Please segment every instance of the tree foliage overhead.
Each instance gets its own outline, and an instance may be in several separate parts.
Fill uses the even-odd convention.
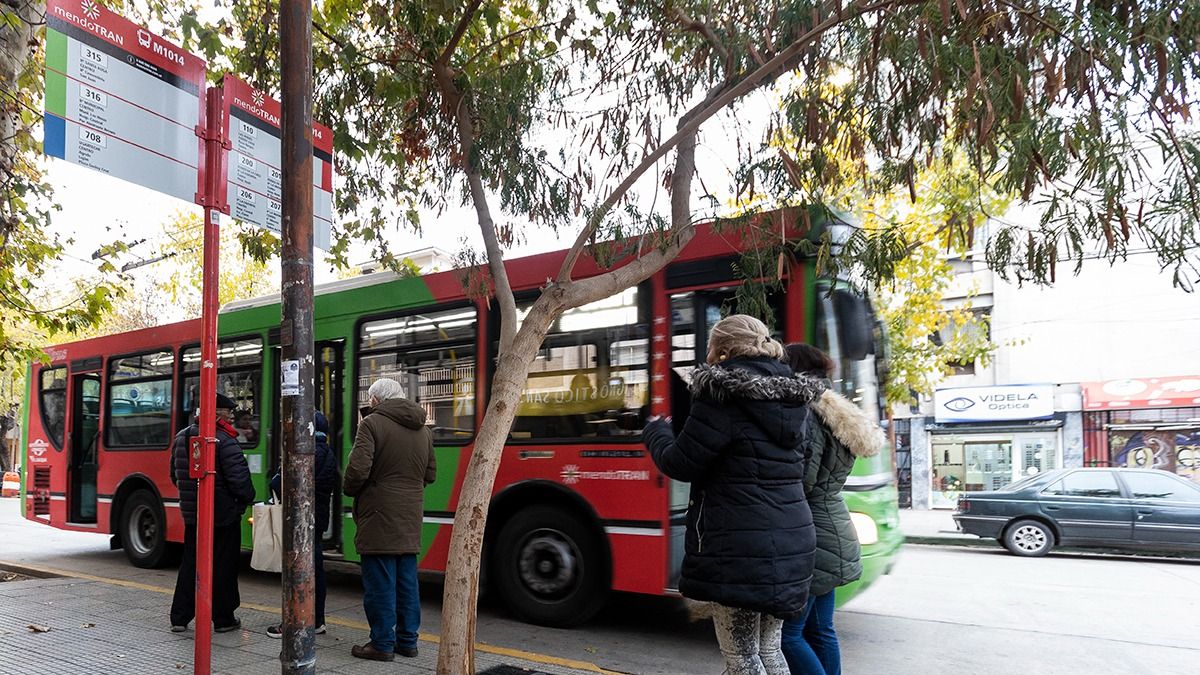
[[[1079,263],[1098,250],[1115,262],[1132,247],[1156,249],[1163,267],[1174,271],[1176,284],[1190,290],[1200,274],[1197,254],[1200,195],[1197,190],[1200,154],[1196,127],[1189,124],[1200,78],[1200,4],[1180,1],[1112,1],[1085,3],[1063,0],[891,2],[886,10],[845,22],[825,36],[800,69],[801,86],[789,93],[781,124],[795,133],[791,153],[748,153],[741,189],[819,198],[844,181],[839,157],[850,156],[880,181],[879,189],[901,184],[914,192],[917,173],[937,160],[948,142],[965,150],[977,174],[1040,208],[1041,222],[1012,224],[997,229],[987,244],[988,263],[1003,276],[1040,283],[1053,282],[1059,261]],[[831,100],[828,83],[837,78],[846,80]],[[867,271],[886,277],[887,267]]]

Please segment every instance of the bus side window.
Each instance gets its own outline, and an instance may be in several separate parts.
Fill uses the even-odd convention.
[[[473,306],[432,311],[426,310],[364,322],[359,330],[358,345],[359,358],[357,404],[360,408],[367,405],[369,385],[381,378],[393,379],[403,385],[407,397],[425,409],[435,442],[458,443],[469,441],[475,433],[476,335],[477,313]]]
[[[612,297],[565,312],[547,334],[542,351],[531,366],[511,434],[515,441],[535,441],[597,437],[632,438],[640,436],[649,407],[649,327],[639,320],[638,288],[630,288]]]
[[[237,404],[232,424],[238,433],[237,440],[245,448],[257,447],[262,436],[261,419],[263,405],[261,397],[262,371],[262,340],[258,338],[223,340],[218,347],[218,362],[217,391],[233,399]],[[199,367],[201,355],[199,346],[191,346],[182,351],[183,371],[182,390],[180,398],[181,425],[191,425],[199,397]]]
[[[105,442],[108,448],[165,447],[171,442],[172,387],[174,368],[174,355],[171,350],[110,359],[108,376],[107,419]]]
[[[65,425],[66,405],[66,383],[67,371],[66,367],[41,369],[39,385],[39,402],[41,411],[43,427],[51,443],[57,448],[62,449]]]

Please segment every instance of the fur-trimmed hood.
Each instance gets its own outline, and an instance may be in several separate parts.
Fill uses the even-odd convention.
[[[744,417],[754,423],[774,443],[782,447],[798,447],[807,435],[810,412],[808,405],[818,398],[824,389],[824,383],[807,375],[794,374],[786,364],[767,357],[731,359],[716,366],[700,366],[693,372],[692,391],[695,398],[738,408]]]
[[[846,446],[855,457],[867,457],[876,455],[886,441],[883,430],[860,408],[840,394],[826,389],[813,405],[813,409],[829,428],[833,435]]]
[[[729,361],[727,365],[700,365],[692,373],[691,389],[694,395],[718,402],[725,403],[738,399],[756,401],[772,401],[807,404],[817,399],[826,388],[821,381],[806,375],[792,373],[785,364],[765,359],[737,359]]]

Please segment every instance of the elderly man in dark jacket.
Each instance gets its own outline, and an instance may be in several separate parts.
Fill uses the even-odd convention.
[[[406,398],[403,387],[395,380],[381,379],[372,384],[368,391],[371,410],[359,426],[344,476],[343,493],[354,498],[355,545],[360,555],[364,590],[364,608],[371,628],[369,644],[352,646],[354,657],[390,662],[396,653],[408,657],[418,656],[417,643],[420,620],[420,603],[417,579],[417,560],[423,516],[424,487],[436,479],[436,467],[431,431],[426,425],[426,412],[422,407]]]
[[[241,547],[241,519],[246,509],[254,501],[255,493],[246,459],[237,440],[238,434],[231,422],[236,403],[225,395],[218,393],[216,399],[217,430],[216,467],[214,498],[212,618],[215,632],[228,632],[240,627],[241,623],[234,613],[240,604],[238,585],[239,558]],[[198,425],[193,424],[176,435],[172,455],[172,474],[180,495],[180,509],[185,525],[184,551],[178,574],[170,615],[172,632],[183,632],[195,616],[197,481],[189,476],[190,439],[199,434]]]

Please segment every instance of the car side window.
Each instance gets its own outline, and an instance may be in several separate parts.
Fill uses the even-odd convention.
[[[1145,472],[1128,472],[1121,474],[1133,498],[1164,501],[1176,501],[1200,503],[1200,490],[1193,487],[1165,473]]]
[[[1111,473],[1096,471],[1081,471],[1072,473],[1043,490],[1044,494],[1063,496],[1100,498],[1120,498],[1121,494],[1115,478]]]

